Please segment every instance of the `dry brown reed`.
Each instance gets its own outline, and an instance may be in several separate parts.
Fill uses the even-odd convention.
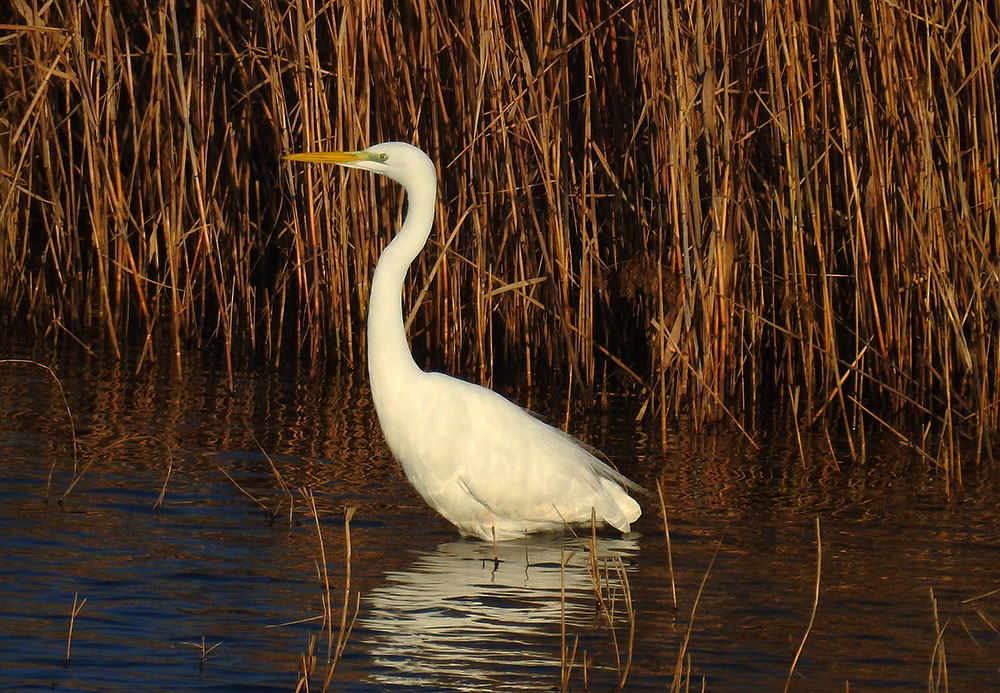
[[[809,620],[801,641],[791,664],[784,688],[785,693],[789,690],[796,666],[804,649],[806,642],[814,624],[819,602],[822,570],[822,544],[819,517],[815,517],[817,549],[816,570],[816,577],[814,587],[814,598]]]
[[[0,320],[58,339],[138,349],[138,365],[215,344],[228,366],[251,359],[353,360],[363,353],[362,323],[371,268],[401,213],[396,188],[318,168],[294,169],[278,161],[287,150],[363,146],[385,139],[413,140],[440,162],[441,196],[434,241],[411,274],[408,297],[415,346],[432,363],[489,383],[503,372],[554,373],[576,393],[633,392],[641,399],[641,416],[688,416],[695,424],[728,417],[752,430],[763,403],[778,400],[789,415],[839,428],[855,459],[864,459],[871,427],[895,430],[960,484],[964,464],[993,458],[1000,413],[1000,269],[997,252],[1000,188],[997,90],[1000,38],[997,1],[836,3],[695,1],[465,3],[215,3],[38,3],[16,0],[0,13]]]
[[[322,586],[322,625],[320,636],[326,635],[327,645],[321,691],[329,691],[334,673],[346,646],[360,610],[360,593],[355,593],[355,605],[353,615],[349,618],[351,596],[352,554],[350,523],[357,508],[348,507],[345,512],[345,570],[342,607],[339,622],[339,628],[335,626],[333,599],[324,541],[314,494],[311,489],[303,488],[301,492],[312,513],[316,530],[319,553],[316,563],[316,570]],[[307,650],[302,656],[302,669],[295,691],[309,690],[309,682],[317,663],[317,658],[315,654],[316,639],[315,635],[310,638]]]
[[[74,479],[78,480],[79,470],[79,453],[80,447],[77,439],[75,421],[61,381],[52,368],[35,360],[25,359],[0,359],[0,365],[15,365],[20,364],[40,368],[47,372],[52,379],[58,389],[63,406],[66,412],[70,430],[72,444],[73,472]],[[47,503],[51,493],[52,478],[55,470],[56,462],[52,462],[47,479],[45,495],[45,500]]]
[[[592,515],[590,541],[586,544],[588,576],[593,590],[595,610],[599,620],[606,626],[615,658],[615,663],[618,680],[615,690],[624,690],[632,667],[637,622],[631,589],[624,560],[619,555],[600,557],[598,552],[596,515]],[[565,579],[566,567],[578,553],[575,549],[567,553],[565,549],[561,551],[560,564],[560,682],[557,690],[568,691],[573,689],[572,676],[578,654],[579,636],[574,636],[570,646],[566,626],[566,600]],[[585,649],[581,658],[581,666],[584,690],[588,688],[588,654]],[[620,642],[618,628],[627,628],[627,640]]]
[[[935,596],[933,588],[930,588],[930,596],[932,607],[935,635],[935,640],[931,660],[931,664],[928,674],[928,692],[948,690],[947,661],[943,639],[944,629],[941,624],[938,609],[938,601]]]
[[[700,584],[692,604],[691,610],[685,635],[679,648],[674,667],[674,673],[669,690],[674,693],[684,690],[689,690],[690,685],[691,667],[690,655],[688,649],[698,607],[702,595],[709,576],[722,544],[722,538],[716,544],[715,550]]]
[[[566,567],[577,552],[572,550],[568,555],[562,550],[560,556],[560,680],[559,691],[569,691],[572,674],[575,663],[579,638],[574,636],[572,648],[567,646],[565,575]]]
[[[222,645],[221,641],[211,645],[207,644],[205,636],[201,636],[200,642],[181,641],[181,644],[193,647],[199,649],[199,667],[203,668],[208,660],[212,659],[217,656],[215,651]]]
[[[156,501],[154,502],[153,507],[154,512],[158,512],[162,507],[166,492],[167,487],[173,471],[173,466],[172,459],[168,459],[167,469],[161,489]]]
[[[71,610],[70,619],[67,636],[66,651],[64,663],[68,664],[70,662],[71,648],[74,628],[77,617],[82,610],[88,599],[79,600],[79,593],[74,593],[74,601]]]
[[[633,603],[631,590],[625,565],[620,555],[615,555],[610,558],[598,556],[596,515],[592,511],[591,534],[588,549],[588,574],[594,591],[595,605],[598,615],[606,626],[611,639],[619,681],[616,690],[624,689],[631,667],[635,644],[636,614]],[[623,625],[627,627],[627,640],[623,644],[619,640],[618,628],[620,619],[624,621]]]
[[[1000,631],[995,614],[986,610],[990,606],[995,607],[997,597],[1000,597],[1000,589],[994,590],[958,601],[944,619],[939,612],[939,599],[936,595],[934,589],[930,587],[930,596],[935,637],[931,654],[931,660],[928,672],[927,689],[930,693],[949,690],[948,663],[945,646],[945,636],[950,626],[957,622],[961,627],[961,632],[981,651],[983,647],[973,631],[981,629],[980,637],[1000,635]],[[978,622],[979,627],[971,625]]]
[[[659,478],[656,483],[658,496],[660,503],[661,514],[663,519],[664,532],[668,562],[668,569],[670,581],[672,604],[675,612],[677,608],[677,596],[673,562],[673,554],[669,528],[669,525],[664,496]]]

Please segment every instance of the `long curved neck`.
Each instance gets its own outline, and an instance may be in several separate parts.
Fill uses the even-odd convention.
[[[402,227],[380,256],[373,276],[368,311],[367,334],[368,368],[376,408],[381,408],[388,394],[404,384],[406,377],[420,372],[412,357],[406,336],[402,311],[402,290],[407,269],[424,246],[430,234],[434,215],[436,192],[436,180],[432,178],[407,189],[408,210]]]

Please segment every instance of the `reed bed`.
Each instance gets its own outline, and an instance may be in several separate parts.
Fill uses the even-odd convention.
[[[865,459],[869,429],[899,435],[960,484],[963,464],[993,458],[1000,413],[1000,278],[997,247],[1000,188],[997,89],[1000,36],[997,0],[971,0],[946,6],[915,2],[823,3],[771,0],[750,5],[719,0],[596,3],[546,2],[298,3],[79,3],[15,1],[0,14],[0,318],[6,327],[111,352],[138,349],[138,367],[211,345],[226,363],[298,361],[310,365],[361,361],[366,297],[372,268],[401,214],[398,189],[363,177],[281,163],[283,152],[321,148],[358,148],[386,139],[409,140],[426,149],[439,164],[440,202],[432,244],[411,273],[407,299],[414,347],[430,363],[488,383],[511,373],[553,375],[575,395],[632,393],[640,415],[660,422],[734,420],[753,438],[765,408],[840,431],[854,459]]]

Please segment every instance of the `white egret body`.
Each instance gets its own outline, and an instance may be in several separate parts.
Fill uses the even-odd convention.
[[[402,227],[380,256],[372,280],[367,329],[368,363],[373,401],[387,443],[410,481],[427,503],[467,535],[499,540],[521,537],[527,532],[547,531],[591,523],[592,509],[599,524],[610,524],[625,533],[640,515],[640,506],[624,489],[637,486],[589,452],[581,443],[489,389],[442,374],[422,371],[413,360],[405,333],[401,301],[406,270],[429,238],[435,209],[437,180],[434,164],[422,151],[404,142],[387,142],[357,152],[311,152],[288,155],[290,160],[334,163],[386,175],[401,184],[407,193],[408,210]]]

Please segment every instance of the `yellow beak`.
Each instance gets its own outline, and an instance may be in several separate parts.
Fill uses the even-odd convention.
[[[284,159],[291,161],[318,163],[349,164],[357,162],[367,160],[369,153],[364,151],[332,151],[326,152],[318,151],[316,152],[302,152],[285,155]]]

